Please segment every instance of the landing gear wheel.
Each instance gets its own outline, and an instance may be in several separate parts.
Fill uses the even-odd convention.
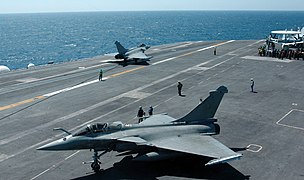
[[[95,172],[99,172],[100,168],[100,165],[99,164],[94,162],[94,163],[91,164],[92,170]]]
[[[93,159],[92,164],[91,162],[91,167],[93,171],[97,173],[98,172],[100,171],[100,166],[101,162],[99,160],[100,156],[104,155],[106,153],[111,151],[112,149],[111,150],[110,148],[106,150],[99,155],[98,156],[98,152],[95,148],[94,151],[94,153],[92,157]]]

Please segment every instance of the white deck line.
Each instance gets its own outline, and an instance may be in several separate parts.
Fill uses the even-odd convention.
[[[304,110],[294,109],[291,110],[287,113],[280,119],[276,122],[276,124],[281,126],[291,128],[300,130],[304,131],[304,128],[299,127],[295,126],[293,126],[281,123],[281,121],[294,111],[298,111],[304,113]]]

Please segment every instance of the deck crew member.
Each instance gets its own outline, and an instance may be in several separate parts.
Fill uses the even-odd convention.
[[[103,70],[101,69],[100,68],[99,77],[99,81],[102,81],[103,74]]]
[[[178,95],[181,96],[182,96],[181,92],[183,85],[179,80],[177,87],[178,89]]]
[[[149,116],[152,116],[153,114],[153,107],[151,105],[148,111]]]
[[[251,92],[254,92],[253,87],[254,89],[254,81],[252,77],[251,80]]]
[[[138,119],[138,123],[142,122],[143,120],[143,116],[144,118],[145,113],[140,105],[137,115]]]

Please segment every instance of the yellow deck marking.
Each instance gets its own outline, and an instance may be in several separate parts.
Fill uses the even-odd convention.
[[[9,105],[1,107],[0,106],[0,111],[8,109],[22,105],[28,103],[36,101],[34,100],[42,99],[45,97],[43,96],[37,96],[37,97],[29,99],[19,102]]]
[[[146,66],[142,66],[132,69],[128,70],[118,73],[111,75],[108,77],[110,78],[114,77],[128,73],[141,69],[145,67]]]
[[[218,47],[216,46],[220,46],[226,44],[228,42],[224,42],[220,43],[215,45],[214,46]]]

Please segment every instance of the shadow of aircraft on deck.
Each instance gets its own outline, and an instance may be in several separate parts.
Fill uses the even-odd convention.
[[[123,158],[120,162],[115,163],[112,167],[108,169],[102,170],[98,173],[76,178],[74,180],[115,179],[136,179],[155,180],[163,176],[172,177],[189,178],[200,179],[219,180],[223,179],[244,180],[248,180],[251,176],[246,176],[241,173],[237,170],[228,164],[222,164],[204,167],[205,160],[201,158],[193,156],[188,156],[174,160],[151,162],[139,162],[131,161],[131,157],[128,156]]]
[[[147,61],[136,63],[138,62],[130,61],[118,61],[114,60],[112,61],[108,61],[105,63],[110,63],[119,65],[125,67],[131,65],[141,65],[146,66],[150,65]]]

